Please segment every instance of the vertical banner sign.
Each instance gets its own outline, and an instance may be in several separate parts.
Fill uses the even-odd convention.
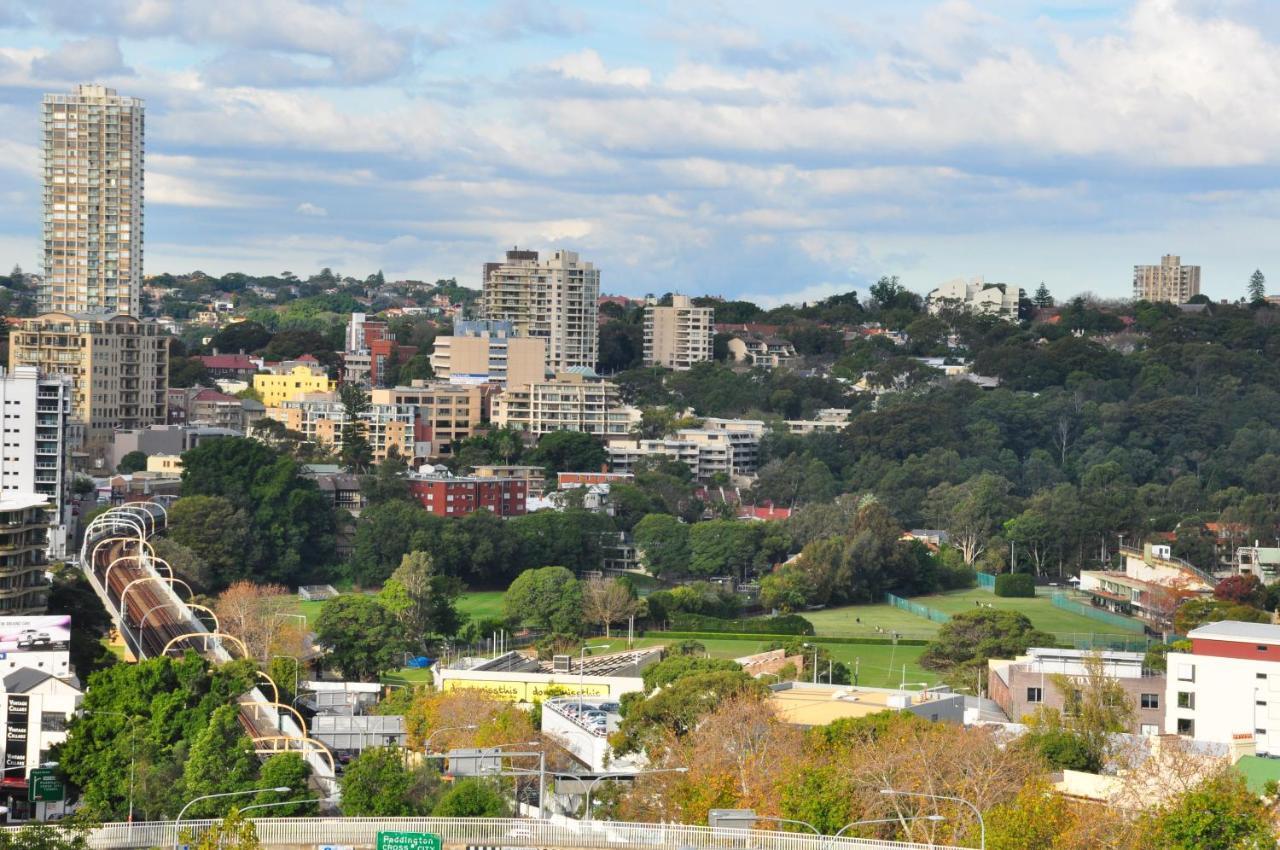
[[[4,768],[24,767],[26,762],[29,710],[29,697],[25,695],[6,695],[7,717],[5,727],[5,745]]]

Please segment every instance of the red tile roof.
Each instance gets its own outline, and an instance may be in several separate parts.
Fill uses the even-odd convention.
[[[255,370],[256,366],[249,356],[241,354],[220,354],[199,356],[195,357],[208,369],[232,369]]]

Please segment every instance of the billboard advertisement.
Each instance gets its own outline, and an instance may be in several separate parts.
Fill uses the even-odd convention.
[[[27,652],[68,651],[70,643],[70,615],[43,615],[41,616],[26,616],[0,617],[0,653],[10,654]]]

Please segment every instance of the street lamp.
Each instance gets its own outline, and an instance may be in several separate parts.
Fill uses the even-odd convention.
[[[932,814],[928,815],[919,815],[902,818],[887,818],[860,820],[849,823],[844,826],[829,838],[828,847],[848,829],[855,826],[888,823],[898,823],[905,820],[926,820],[934,822],[946,821],[946,817],[938,814]]]
[[[985,850],[986,845],[985,838],[985,821],[981,812],[974,804],[960,797],[930,794],[921,792],[904,791],[886,788],[880,790],[881,795],[896,796],[911,796],[930,799],[938,801],[948,801],[960,803],[970,808],[975,814],[978,820],[980,828],[980,850]]]
[[[812,645],[806,642],[801,645],[805,648],[812,648],[814,653],[813,670],[813,683],[817,685],[819,647],[815,644]]]
[[[604,779],[614,779],[673,772],[687,773],[690,768],[684,767],[660,769],[627,773],[604,774],[594,779],[588,787],[586,798],[585,819],[591,819],[591,799],[595,786]]]
[[[250,810],[290,805],[313,804],[318,804],[322,802],[322,798],[307,798],[298,800],[290,800],[268,803],[250,805],[238,810],[242,814]]]
[[[580,664],[579,668],[580,680],[578,707],[579,714],[582,710],[583,691],[585,690],[585,653],[589,650],[609,648],[610,644],[601,644],[603,645],[582,646],[580,650]]]
[[[429,746],[432,739],[438,734],[449,731],[470,730],[474,730],[478,728],[478,724],[469,724],[451,727],[445,727],[435,730],[428,735],[423,744],[423,753],[430,752]]]
[[[287,786],[280,786],[266,789],[249,789],[237,791],[217,793],[200,796],[188,801],[179,812],[174,823],[174,833],[173,850],[178,850],[179,832],[180,821],[189,807],[198,802],[211,799],[232,797],[248,795],[254,795],[268,791],[273,791],[279,793],[288,793],[295,789]]]
[[[807,821],[752,814],[752,820],[765,820],[778,823],[787,824],[797,824],[807,827],[817,835],[821,836],[821,832],[812,824]]]

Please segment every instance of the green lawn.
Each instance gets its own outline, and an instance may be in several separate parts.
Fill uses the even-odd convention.
[[[813,623],[817,636],[844,637],[880,637],[886,632],[895,632],[910,638],[931,639],[940,625],[887,604],[865,604],[801,612],[801,616]]]
[[[1004,598],[980,589],[971,589],[927,596],[913,597],[912,601],[925,605],[948,614],[955,614],[978,609],[977,603],[992,606],[997,609],[1018,611],[1026,615],[1037,628],[1059,635],[1082,634],[1103,634],[1119,632],[1117,628],[1081,615],[1054,607],[1049,597],[1021,598]]]
[[[473,619],[503,616],[503,603],[504,591],[470,591],[464,593],[459,599],[457,605],[459,612]]]
[[[937,682],[936,674],[918,667],[918,659],[924,648],[920,646],[826,644],[819,638],[811,641],[823,645],[834,659],[846,663],[852,672],[856,667],[859,674],[859,684],[880,687],[898,686],[902,681],[904,664],[907,682]],[[768,642],[749,640],[706,639],[698,641],[705,645],[711,657],[732,659],[762,651]],[[592,640],[591,646],[608,645],[607,649],[594,650],[596,654],[627,649],[625,638],[610,640]],[[634,644],[636,648],[670,643],[674,640],[655,637],[636,639]]]

